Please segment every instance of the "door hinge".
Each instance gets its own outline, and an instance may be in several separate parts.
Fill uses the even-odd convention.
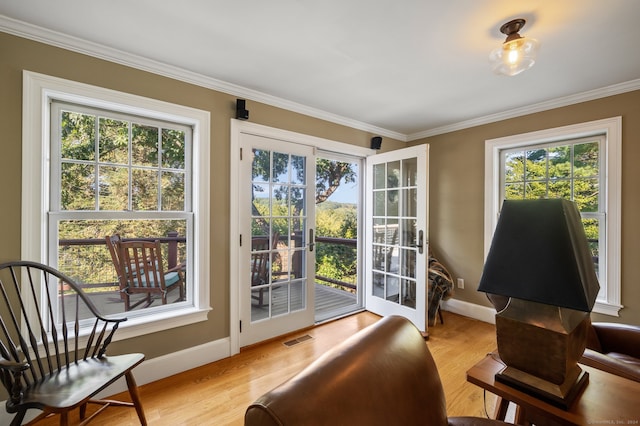
[[[239,244],[241,248],[242,246],[242,234],[240,234],[239,237]]]
[[[240,148],[240,161],[242,161],[243,157],[243,148]]]
[[[239,328],[241,334],[242,331],[242,322],[240,319],[239,324]]]

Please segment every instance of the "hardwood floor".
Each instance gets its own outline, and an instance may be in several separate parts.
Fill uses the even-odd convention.
[[[199,425],[242,425],[245,408],[261,395],[296,373],[337,343],[379,319],[376,315],[364,312],[307,330],[243,349],[238,355],[139,387],[140,393],[149,425],[158,426]],[[448,412],[450,416],[484,416],[483,392],[480,388],[466,382],[466,371],[487,353],[495,349],[495,329],[492,325],[450,313],[444,312],[444,323],[431,327],[428,345],[437,364],[447,399]],[[139,425],[134,410],[110,407],[96,418],[90,425]],[[487,393],[487,412],[492,413],[496,397]],[[307,335],[311,337],[292,346],[283,344]],[[58,417],[39,424],[46,425],[57,425]],[[74,411],[69,421],[78,422],[78,413]],[[92,413],[96,408],[90,407],[87,412]]]

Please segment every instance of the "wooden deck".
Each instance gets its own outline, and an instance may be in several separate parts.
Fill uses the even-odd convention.
[[[342,316],[347,313],[356,311],[362,309],[359,305],[355,294],[321,284],[315,283],[315,314],[316,322],[322,322],[334,317]],[[117,292],[88,293],[93,302],[104,315],[111,315],[120,313],[124,313],[124,304],[121,300]],[[285,304],[287,299],[285,293],[287,290],[286,286],[274,288],[272,297],[274,301],[272,308],[274,312],[286,312]],[[268,310],[266,306],[255,306],[255,300],[252,309],[252,319],[255,320],[266,318],[269,314]],[[178,291],[173,291],[168,294],[168,303],[172,303],[176,302],[179,296]],[[300,306],[301,294],[292,294],[292,304]],[[161,303],[158,299],[153,301],[152,306],[157,306]],[[135,295],[132,300],[145,296]]]
[[[348,312],[353,312],[361,308],[358,304],[357,298],[355,294],[339,289],[316,283],[315,286],[315,316],[316,322],[322,322],[334,317],[341,316]],[[273,287],[271,298],[272,298],[271,315],[275,316],[281,313],[286,313],[288,310],[287,285]],[[251,315],[252,321],[258,321],[269,317],[269,307],[266,303],[262,306],[257,305],[254,299],[252,306],[252,311]],[[303,306],[302,299],[302,292],[296,291],[292,286],[291,295],[291,306],[298,307]]]

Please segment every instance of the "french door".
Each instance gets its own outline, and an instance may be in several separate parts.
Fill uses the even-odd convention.
[[[239,200],[240,210],[240,265],[239,269],[240,293],[240,346],[244,346],[312,325],[314,321],[314,268],[315,157],[312,147],[248,133],[241,133],[239,142],[241,151]]]
[[[427,290],[426,285],[428,254],[428,144],[412,147],[367,157],[367,224],[365,256],[366,261],[365,294],[366,309],[380,315],[400,315],[409,319],[423,332],[427,332],[426,307]]]

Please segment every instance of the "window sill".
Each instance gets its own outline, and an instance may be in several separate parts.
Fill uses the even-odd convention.
[[[114,336],[114,341],[124,340],[165,330],[184,326],[207,320],[208,312],[212,310],[212,307],[202,308],[189,307],[187,308],[170,310],[152,315],[147,315],[134,318],[130,318],[125,322],[121,324]]]
[[[622,305],[618,305],[604,302],[605,301],[596,301],[592,312],[611,316],[619,317],[619,312],[623,307]]]

